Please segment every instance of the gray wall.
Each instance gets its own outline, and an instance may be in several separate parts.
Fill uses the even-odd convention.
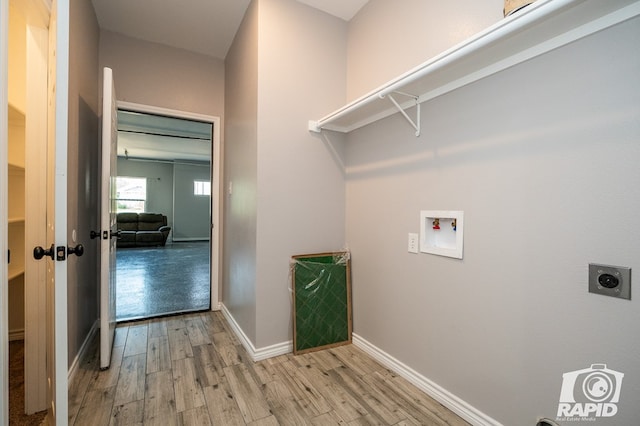
[[[146,209],[148,212],[161,213],[167,216],[169,226],[173,226],[173,177],[174,173],[173,168],[173,164],[157,162],[129,160],[119,157],[117,165],[117,172],[118,176],[143,177],[147,177],[147,198]],[[170,234],[170,239],[173,235],[174,234]]]
[[[118,176],[141,177],[147,178],[147,195],[146,212],[161,213],[167,216],[168,225],[172,227],[170,240],[209,239],[210,209],[210,197],[193,197],[193,180],[210,180],[210,169],[208,165],[173,164],[164,162],[129,160],[118,157]]]
[[[504,0],[460,0],[456,1],[424,0],[370,0],[349,23],[348,43],[347,92],[349,100],[357,98],[374,89],[495,23],[503,17]]]
[[[636,217],[640,204],[636,186],[640,179],[639,111],[640,87],[635,82],[640,71],[637,41],[640,37],[640,20],[635,19],[423,104],[423,133],[419,139],[399,114],[350,134],[347,141],[346,212],[347,241],[353,254],[354,331],[395,358],[505,425],[533,424],[537,416],[555,417],[563,373],[602,363],[625,374],[618,414],[612,421],[599,420],[598,425],[636,425],[640,414],[636,396],[640,394],[640,299],[625,301],[587,293],[587,265],[596,262],[640,268],[640,235]],[[464,260],[407,252],[407,232],[418,232],[420,209],[465,211]],[[406,27],[403,36],[409,41],[414,27]],[[380,56],[378,45],[367,47]]]
[[[68,273],[68,347],[69,365],[73,361],[92,326],[99,316],[98,297],[98,244],[89,238],[89,231],[99,229],[98,219],[99,191],[99,150],[98,119],[99,102],[98,93],[98,42],[99,36],[97,20],[89,1],[71,0],[70,5],[69,109],[68,136],[68,245],[74,245],[80,243],[85,246],[85,253],[82,257],[70,256],[67,261]],[[77,233],[77,242],[71,240],[74,229]]]
[[[221,285],[222,301],[251,342],[256,342],[256,263],[257,181],[257,97],[258,71],[258,2],[252,2],[247,11],[227,55],[225,65],[225,89],[226,97],[225,110],[224,185],[223,194],[227,194],[224,205],[223,262],[223,279]],[[227,189],[232,182],[234,192],[229,195]]]
[[[174,168],[173,196],[174,202],[174,219],[172,232],[174,240],[207,240],[210,238],[211,210],[211,197],[194,195],[194,180],[209,181],[211,177],[209,165],[202,165],[175,163]]]
[[[233,194],[227,199],[225,238],[225,278],[223,302],[258,349],[291,340],[291,304],[288,279],[289,256],[302,253],[342,249],[344,241],[344,185],[342,169],[333,151],[318,137],[308,134],[307,121],[339,106],[345,100],[346,24],[342,21],[292,0],[253,1],[227,58],[227,122],[225,167],[227,184],[233,181]]]
[[[291,340],[291,302],[288,279],[289,260],[292,255],[339,250],[344,247],[344,178],[340,160],[326,144],[331,143],[339,153],[342,149],[341,138],[337,137],[326,143],[319,136],[308,133],[307,121],[336,108],[345,101],[346,25],[344,21],[292,0],[264,0],[260,3],[259,40],[258,126],[257,271],[257,348]]]
[[[223,117],[224,107],[224,64],[221,60],[175,48],[139,40],[108,31],[100,30],[100,68],[109,67],[113,69],[117,100],[171,109]]]

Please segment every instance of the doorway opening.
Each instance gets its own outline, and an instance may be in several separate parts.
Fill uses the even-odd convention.
[[[118,117],[118,152],[116,186],[118,238],[116,260],[116,320],[120,322],[185,312],[217,309],[217,276],[218,238],[213,231],[218,216],[217,209],[218,201],[212,188],[218,184],[216,148],[217,123],[213,117],[198,116],[153,108],[119,104]]]

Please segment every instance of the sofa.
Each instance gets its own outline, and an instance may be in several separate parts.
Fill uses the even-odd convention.
[[[117,222],[117,228],[120,232],[120,236],[117,242],[117,248],[132,247],[165,246],[171,227],[167,226],[167,216],[156,213],[118,213],[116,218]]]

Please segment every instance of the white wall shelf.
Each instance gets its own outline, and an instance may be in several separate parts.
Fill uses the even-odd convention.
[[[347,133],[396,113],[399,105],[404,116],[419,134],[419,105],[429,100],[585,37],[640,15],[640,0],[539,0],[451,48],[369,93],[318,120],[309,122],[309,131],[318,132],[324,129]],[[412,98],[398,105],[389,96],[395,93],[408,95]],[[405,111],[416,106],[418,123],[414,122]]]

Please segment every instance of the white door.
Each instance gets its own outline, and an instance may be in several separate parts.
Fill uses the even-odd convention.
[[[62,261],[66,258],[67,178],[67,134],[68,112],[67,96],[68,90],[68,48],[69,30],[68,26],[69,6],[68,0],[52,0],[50,12],[48,42],[49,47],[48,60],[47,114],[46,136],[47,140],[46,153],[46,191],[47,227],[46,234],[39,243],[44,245],[41,255],[51,254],[51,258],[44,257],[46,264],[46,316],[47,320],[46,335],[46,373],[48,386],[46,396],[49,413],[49,424],[56,424],[56,418],[67,420],[68,415],[67,376],[68,366],[67,343],[67,272],[66,263]],[[0,205],[0,223],[6,224],[6,207],[7,121],[7,54],[8,0],[0,0],[0,172],[0,199],[4,200]],[[7,326],[6,316],[8,311],[5,285],[0,294],[0,370],[0,424],[8,424]],[[7,276],[6,259],[6,231],[0,239],[0,261],[0,277],[4,283]],[[36,43],[42,46],[46,45],[41,32]],[[58,28],[58,17],[67,24]],[[37,11],[43,12],[42,7],[35,7]],[[45,3],[32,2],[37,6]]]
[[[41,184],[47,180],[47,155],[48,85],[48,18],[41,26],[27,25],[27,72],[26,103],[25,152],[25,246],[30,249],[48,241],[46,216],[47,206],[46,185]],[[46,369],[47,297],[46,262],[36,260],[30,255],[26,255],[24,280],[25,302],[24,376],[25,412],[28,414],[47,409],[47,373]]]
[[[24,326],[25,353],[24,362],[25,410],[27,414],[49,408],[47,386],[47,355],[49,323],[53,323],[53,316],[47,318],[47,306],[53,306],[53,302],[47,303],[51,280],[46,280],[46,272],[50,265],[33,259],[30,253],[34,246],[48,241],[46,221],[47,197],[47,185],[41,184],[47,180],[47,165],[48,111],[49,93],[48,84],[49,38],[48,34],[50,11],[37,0],[22,0],[11,3],[15,13],[24,19],[25,28],[18,27],[18,31],[25,31],[24,46],[19,47],[25,53],[26,63],[25,74],[26,79],[24,112],[28,118],[25,123],[25,188],[27,192],[25,199],[25,245],[27,249],[24,258],[25,309]],[[6,52],[7,34],[3,31],[0,75],[6,76],[7,67]],[[4,424],[7,405],[6,392],[2,392],[3,396],[0,400],[0,424]],[[0,15],[0,28],[7,28],[7,1],[3,0]],[[3,85],[0,101],[4,108],[7,104],[7,88]],[[2,154],[6,154],[7,142],[3,133]],[[2,385],[6,386],[6,375],[3,368]],[[7,307],[1,303],[3,317],[7,312]],[[0,155],[2,165],[6,163],[6,157]],[[4,355],[4,336],[0,345]],[[0,293],[0,303],[5,294]],[[2,130],[8,129],[3,122]],[[20,40],[11,42],[20,45]],[[6,111],[1,115],[6,120]],[[6,321],[1,325],[6,326]]]
[[[100,369],[109,368],[116,322],[116,237],[117,233],[115,187],[117,144],[117,109],[112,69],[104,67],[103,75],[102,148],[101,221],[102,238],[101,243],[100,322]]]

